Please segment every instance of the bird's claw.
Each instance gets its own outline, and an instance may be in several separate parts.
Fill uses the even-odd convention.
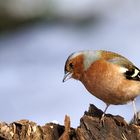
[[[105,125],[105,115],[104,113],[101,117],[100,121],[100,125],[103,126]]]

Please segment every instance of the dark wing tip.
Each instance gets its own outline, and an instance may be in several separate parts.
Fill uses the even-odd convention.
[[[127,79],[132,80],[140,81],[140,70],[136,67],[134,65],[134,67],[125,72],[125,75]]]

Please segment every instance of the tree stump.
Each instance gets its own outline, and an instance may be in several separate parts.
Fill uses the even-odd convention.
[[[85,111],[84,115],[83,116],[80,120],[80,124],[81,125],[76,128],[71,128],[70,123],[70,117],[66,115],[65,117],[64,126],[57,124],[52,123],[48,123],[43,126],[40,126],[35,123],[28,120],[22,120],[14,122],[10,124],[8,124],[4,122],[0,123],[0,140],[140,140],[140,127],[139,125],[129,124],[120,116],[114,116],[110,114],[106,114],[105,116],[104,125],[100,122],[100,119],[103,112],[91,104],[88,111]]]

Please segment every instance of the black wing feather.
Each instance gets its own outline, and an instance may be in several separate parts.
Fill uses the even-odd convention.
[[[140,70],[136,67],[134,67],[125,72],[125,75],[127,79],[132,80],[140,81]]]

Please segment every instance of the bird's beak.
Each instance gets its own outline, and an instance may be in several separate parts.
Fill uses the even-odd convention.
[[[72,77],[72,73],[71,72],[67,72],[64,76],[63,81],[64,82],[68,80]]]

